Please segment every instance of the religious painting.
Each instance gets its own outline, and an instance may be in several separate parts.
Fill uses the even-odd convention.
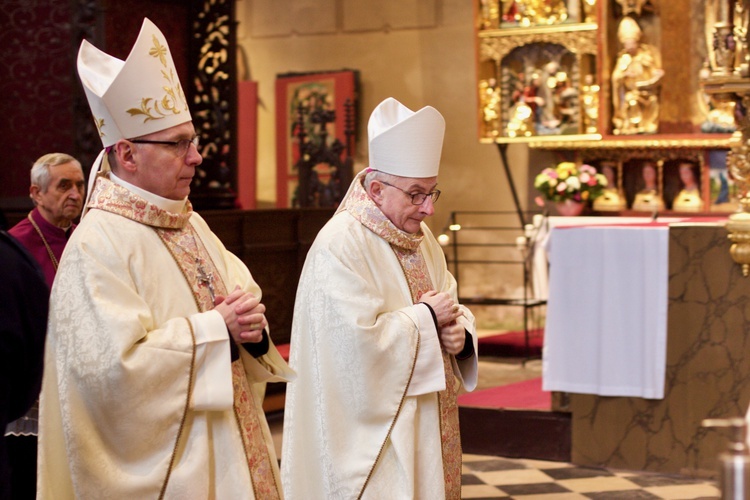
[[[626,161],[623,166],[623,186],[628,206],[632,210],[653,213],[663,212],[665,210],[664,195],[664,163],[663,159],[643,158],[637,158]]]
[[[720,212],[736,212],[740,207],[740,188],[732,176],[727,166],[727,150],[708,150],[707,157],[709,177],[709,191],[710,207],[711,211]]]
[[[353,157],[355,149],[357,114],[358,72],[353,70],[324,72],[283,74],[277,76],[275,92],[276,103],[277,157],[277,208],[289,208],[336,207],[346,191],[352,178]]]
[[[705,207],[704,198],[704,180],[702,174],[703,166],[701,161],[696,161],[690,158],[678,158],[663,162],[663,192],[667,209],[679,212],[703,212]]]

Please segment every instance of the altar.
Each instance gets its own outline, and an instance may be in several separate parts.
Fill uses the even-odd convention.
[[[726,448],[725,432],[701,427],[702,419],[744,416],[750,400],[750,278],[743,278],[741,269],[730,257],[726,230],[721,222],[692,220],[622,221],[598,221],[594,226],[581,219],[572,227],[553,220],[544,245],[550,261],[548,311],[543,360],[545,389],[557,392],[558,410],[572,412],[572,462],[582,465],[707,476],[715,474],[717,455]]]
[[[549,273],[549,292],[543,364],[543,390],[615,396],[633,396],[660,400],[664,395],[667,312],[667,277],[669,222],[645,221],[593,225],[561,225],[551,232],[548,244],[550,268]]]

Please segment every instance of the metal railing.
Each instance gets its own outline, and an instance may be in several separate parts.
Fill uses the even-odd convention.
[[[517,211],[454,211],[438,240],[443,244],[448,264],[457,282],[457,292],[460,303],[467,305],[494,306],[517,306],[523,308],[522,316],[526,357],[531,359],[530,342],[531,332],[543,323],[543,315],[547,300],[536,296],[532,281],[534,249],[544,216],[540,213],[528,212],[523,215],[522,220],[535,221],[535,224],[520,225]],[[497,286],[488,293],[466,293],[467,287],[482,285],[487,286],[492,277],[500,275],[516,282],[522,293],[510,294],[500,290],[503,286]],[[475,269],[475,274],[465,272],[469,266]],[[474,280],[474,284],[467,281]]]

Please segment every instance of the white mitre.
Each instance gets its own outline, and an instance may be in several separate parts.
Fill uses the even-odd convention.
[[[145,17],[140,32],[130,53],[125,61],[104,53],[86,40],[82,42],[78,52],[77,68],[92,114],[104,148],[100,153],[91,168],[82,218],[86,213],[88,201],[99,171],[106,172],[110,169],[106,155],[107,149],[121,139],[131,139],[170,128],[192,120],[184,93],[165,37],[152,21]]]
[[[371,115],[368,124],[369,152],[369,168],[390,174],[410,178],[422,178],[437,177],[440,163],[445,127],[444,117],[434,108],[429,105],[414,112],[393,98],[387,98],[377,106]]]
[[[187,102],[165,37],[152,21],[145,18],[134,46],[125,61],[104,53],[85,40],[81,44],[78,55],[77,68],[98,130],[104,147],[111,146],[121,139],[128,139],[167,129],[192,120]]]

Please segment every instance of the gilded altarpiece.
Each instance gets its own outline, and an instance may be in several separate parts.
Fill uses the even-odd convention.
[[[569,136],[596,133],[597,125],[587,117],[585,104],[590,97],[585,93],[596,85],[596,25],[589,23],[566,26],[548,26],[533,28],[494,29],[480,30],[478,37],[479,69],[478,82],[478,98],[480,105],[480,139],[484,142],[513,142],[560,135]]]
[[[644,163],[658,170],[660,204],[655,206],[660,213],[728,213],[738,209],[739,188],[726,160],[730,134],[736,129],[734,104],[706,91],[702,82],[716,58],[712,25],[720,14],[721,0],[689,0],[678,2],[659,0],[575,0],[542,2],[534,0],[476,0],[477,112],[479,142],[502,144],[521,142],[543,152],[548,151],[552,161],[588,162],[596,167],[616,165],[616,184],[628,204],[605,208],[610,213],[655,212],[636,203]],[[532,178],[549,164],[530,165],[528,178]],[[734,33],[737,40],[745,36],[741,30]]]
[[[558,395],[552,410],[572,412],[572,460],[577,464],[695,475],[716,475],[716,458],[726,445],[726,433],[702,426],[703,419],[741,417],[748,409],[747,277],[750,273],[750,48],[747,35],[750,24],[750,0],[613,0],[552,2],[476,0],[477,110],[479,142],[501,145],[520,141],[554,161],[570,160],[612,170],[615,186],[623,191],[628,205],[609,215],[723,215],[737,211],[728,218],[729,239],[722,225],[703,223],[670,228],[667,364],[664,399],[657,400],[577,394]],[[519,127],[512,121],[514,82],[508,75],[524,70],[525,82],[557,56],[577,99],[578,129],[552,131]],[[635,203],[647,170],[656,180],[664,205],[645,214]],[[697,184],[698,202],[692,205],[680,205],[680,194],[692,183]],[[635,78],[633,60],[650,67]],[[531,8],[543,5],[568,9],[542,12]],[[529,178],[545,166],[530,164]],[[549,50],[558,45],[574,56]],[[538,46],[537,59],[526,46]],[[594,12],[585,10],[588,3],[596,3]],[[586,85],[596,88],[594,100]],[[531,99],[540,94],[526,92]]]

